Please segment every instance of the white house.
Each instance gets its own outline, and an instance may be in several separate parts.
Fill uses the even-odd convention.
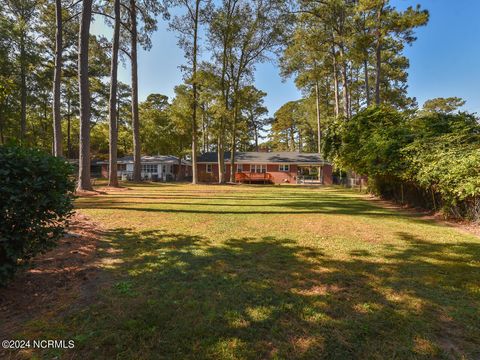
[[[155,156],[141,156],[141,173],[142,179],[157,181],[168,181],[177,180],[191,176],[191,162],[182,159],[180,162],[178,157],[167,155],[157,155]],[[133,175],[133,156],[118,158],[117,163],[118,168],[117,170],[118,176],[124,180],[131,180]],[[108,161],[101,162],[102,168],[102,177],[108,177]],[[179,164],[180,166],[180,173],[179,170]]]

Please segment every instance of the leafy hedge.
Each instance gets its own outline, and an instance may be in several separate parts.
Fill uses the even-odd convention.
[[[403,150],[404,154],[412,169],[403,177],[413,180],[423,187],[431,190],[439,199],[439,204],[450,216],[473,219],[480,219],[480,126],[475,117],[469,114],[460,113],[455,115],[443,114],[432,114],[415,119],[412,128],[416,135],[414,140]]]
[[[54,157],[40,151],[16,146],[0,146],[0,285],[4,285],[22,262],[54,245],[56,241],[62,234],[67,221],[73,210],[73,199],[74,181],[71,176],[72,172],[71,166],[62,159]]]
[[[417,115],[402,113],[390,107],[367,108],[347,122],[337,125],[335,131],[330,131],[331,139],[326,140],[328,155],[335,157],[342,166],[368,176],[371,190],[384,197],[436,210],[442,208],[447,215],[476,220],[480,220],[480,124],[475,116],[465,113],[451,114],[430,112]]]

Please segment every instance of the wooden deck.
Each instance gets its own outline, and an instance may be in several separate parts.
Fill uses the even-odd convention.
[[[271,183],[273,182],[273,178],[271,174],[267,173],[259,173],[245,172],[235,173],[235,182],[246,183],[258,183],[260,182],[265,184],[267,183]]]

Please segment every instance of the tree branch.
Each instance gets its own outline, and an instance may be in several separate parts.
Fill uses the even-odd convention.
[[[71,16],[62,22],[64,23],[64,24],[70,21],[81,14],[81,12],[77,12],[79,13],[76,13]]]
[[[122,48],[119,48],[119,50],[120,50],[131,59],[131,57],[130,53],[126,50]]]
[[[108,14],[100,12],[94,11],[91,12],[94,14],[95,14],[99,15],[104,16],[111,19],[111,20],[116,21],[116,19],[112,16]],[[121,21],[120,22],[120,23],[126,30],[130,32],[131,35],[133,35],[133,33],[129,26]]]
[[[65,9],[69,9],[74,7],[76,5],[82,2],[84,0],[79,0],[75,1],[75,2],[71,4],[66,7],[65,8]]]

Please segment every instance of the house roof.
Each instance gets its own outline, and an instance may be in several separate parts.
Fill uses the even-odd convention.
[[[235,163],[282,163],[305,164],[318,165],[329,164],[317,153],[284,152],[235,152]],[[200,155],[197,159],[197,163],[216,163],[218,160],[218,156],[217,152],[208,152]],[[230,164],[230,152],[225,152],[225,162]]]
[[[177,165],[179,158],[174,156],[168,155],[155,155],[153,156],[141,156],[141,163],[143,164],[147,163],[154,164],[173,164]],[[118,159],[116,163],[121,164],[133,163],[133,156],[126,156]],[[191,166],[191,162],[186,160],[182,159],[182,165],[187,165]],[[103,164],[108,164],[108,161],[104,161]]]
[[[104,163],[108,163],[108,161],[97,159],[91,159],[90,162],[91,165],[99,165]],[[76,165],[78,166],[79,162],[79,159],[66,159],[66,160],[69,164]]]

